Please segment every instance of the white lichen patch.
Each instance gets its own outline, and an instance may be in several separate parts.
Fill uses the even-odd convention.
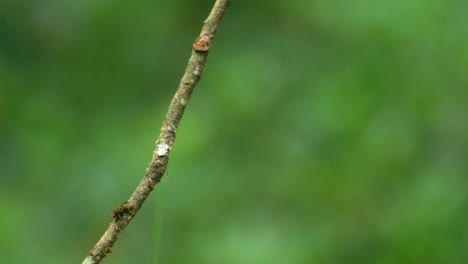
[[[93,257],[89,256],[81,263],[84,264],[94,264],[95,263],[92,258]]]
[[[168,153],[169,147],[169,145],[165,143],[162,143],[158,145],[157,151],[157,155],[160,156],[164,156]]]
[[[185,106],[187,103],[187,102],[183,97],[180,101],[181,104]]]
[[[193,75],[198,76],[202,73],[197,69],[195,69],[192,73]]]

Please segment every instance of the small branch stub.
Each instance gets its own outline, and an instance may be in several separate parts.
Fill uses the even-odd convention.
[[[206,52],[209,50],[212,37],[207,34],[205,34],[200,36],[194,41],[193,45],[193,49],[196,51],[201,52]]]
[[[118,220],[124,216],[127,215],[131,214],[131,209],[128,204],[128,202],[124,202],[115,209],[112,213],[113,218],[116,220]]]

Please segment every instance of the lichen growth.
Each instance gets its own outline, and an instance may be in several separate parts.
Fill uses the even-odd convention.
[[[158,145],[157,155],[160,156],[164,156],[168,153],[169,147],[169,145],[165,143],[162,143]]]
[[[81,263],[84,264],[94,264],[95,263],[92,258],[93,257],[90,256],[86,257],[86,259]]]

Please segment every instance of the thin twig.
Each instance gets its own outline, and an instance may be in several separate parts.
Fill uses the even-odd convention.
[[[160,134],[156,142],[156,148],[147,169],[144,177],[128,200],[117,207],[113,212],[113,220],[103,235],[83,262],[83,264],[89,264],[100,263],[107,253],[110,253],[112,247],[117,240],[119,235],[128,225],[139,210],[155,186],[160,181],[166,170],[169,159],[169,155],[176,137],[176,130],[183,115],[186,106],[195,87],[199,81],[205,65],[212,40],[216,33],[219,24],[231,0],[216,0],[209,16],[204,22],[200,35],[193,44],[193,50],[184,74],[170,105],[162,126]]]

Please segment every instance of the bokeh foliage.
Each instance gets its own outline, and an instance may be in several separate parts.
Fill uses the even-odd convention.
[[[264,1],[233,1],[214,44],[202,81],[194,94],[180,127],[166,176],[106,259],[107,263],[379,263],[468,263],[468,121],[468,17],[468,2],[455,0],[340,1],[336,0]],[[6,0],[0,2],[0,210],[0,250],[5,263],[79,263],[110,222],[112,208],[126,200],[142,177],[164,114],[186,64],[191,45],[214,1]]]

